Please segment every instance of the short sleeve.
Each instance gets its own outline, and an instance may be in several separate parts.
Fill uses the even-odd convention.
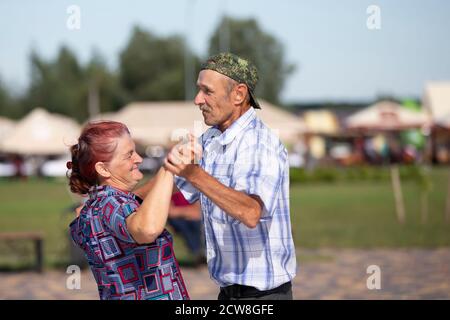
[[[79,218],[74,219],[69,226],[69,228],[72,240],[78,247],[82,247],[83,245],[82,237],[81,232],[79,225]]]
[[[191,204],[195,202],[199,199],[199,191],[190,183],[185,179],[181,177],[177,176],[175,176],[175,183],[180,192],[182,193],[184,198]]]
[[[134,212],[139,206],[138,202],[134,200],[121,197],[110,197],[106,199],[102,210],[103,214],[103,223],[108,231],[114,236],[120,240],[131,243],[135,243],[135,241],[127,229],[126,218]]]
[[[287,152],[284,147],[280,148],[272,147],[259,143],[251,147],[247,147],[243,150],[239,152],[240,156],[238,162],[234,165],[233,176],[235,183],[235,190],[244,192],[249,195],[256,195],[260,198],[264,205],[261,218],[269,218],[272,216],[277,203],[285,174],[287,158]]]

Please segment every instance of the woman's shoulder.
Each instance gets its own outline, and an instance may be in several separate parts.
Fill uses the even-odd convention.
[[[125,204],[130,203],[139,205],[140,202],[140,198],[132,192],[124,191],[113,187],[108,185],[103,185],[101,186],[97,186],[92,188],[90,192],[90,197],[93,201],[95,203],[103,206],[109,203],[118,204]]]
[[[140,205],[140,204],[135,195],[131,192],[126,192],[112,188],[107,188],[97,194],[97,197],[95,203],[95,207],[90,208],[92,211],[96,211],[99,215],[104,216],[108,220],[114,215],[122,216],[125,218],[135,211]]]

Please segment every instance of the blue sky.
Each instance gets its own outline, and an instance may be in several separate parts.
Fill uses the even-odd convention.
[[[138,25],[159,35],[186,34],[191,48],[199,55],[206,56],[209,39],[223,14],[241,18],[255,17],[262,28],[279,39],[285,48],[287,60],[297,65],[297,70],[289,79],[282,94],[283,102],[370,100],[381,94],[392,94],[402,97],[413,96],[420,97],[426,82],[434,80],[450,80],[450,0],[394,0],[389,1],[343,0],[339,1],[325,0],[308,1],[298,0],[207,0],[170,0],[162,1],[142,0],[116,1],[110,0],[70,1],[60,0],[22,1],[2,0],[0,4],[0,77],[7,86],[18,92],[28,85],[29,73],[28,57],[32,47],[46,58],[53,58],[62,44],[68,45],[82,61],[86,61],[95,49],[103,55],[112,69],[117,67],[118,55],[126,44],[133,26]],[[366,25],[368,15],[365,11],[369,5],[377,5],[381,10],[381,30],[369,30]],[[66,11],[70,5],[78,5],[81,11],[81,30],[70,30],[65,26],[69,15]]]

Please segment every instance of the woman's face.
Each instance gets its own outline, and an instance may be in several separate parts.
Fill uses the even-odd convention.
[[[138,166],[141,164],[143,159],[136,152],[134,142],[129,134],[125,134],[117,139],[117,146],[112,160],[105,164],[109,172],[110,176],[107,181],[109,184],[122,190],[131,191],[143,177],[143,175],[139,170]]]

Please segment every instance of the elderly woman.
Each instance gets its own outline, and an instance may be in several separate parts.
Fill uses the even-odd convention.
[[[177,261],[174,255],[171,236],[165,228],[173,187],[173,175],[162,167],[153,179],[138,189],[134,189],[143,176],[138,167],[143,160],[136,152],[134,143],[126,126],[120,123],[111,121],[89,123],[83,130],[76,145],[71,146],[72,160],[66,165],[70,170],[68,175],[71,192],[89,196],[79,215],[70,225],[71,234],[74,241],[84,251],[98,286],[100,299],[161,299],[176,300],[189,298]]]

